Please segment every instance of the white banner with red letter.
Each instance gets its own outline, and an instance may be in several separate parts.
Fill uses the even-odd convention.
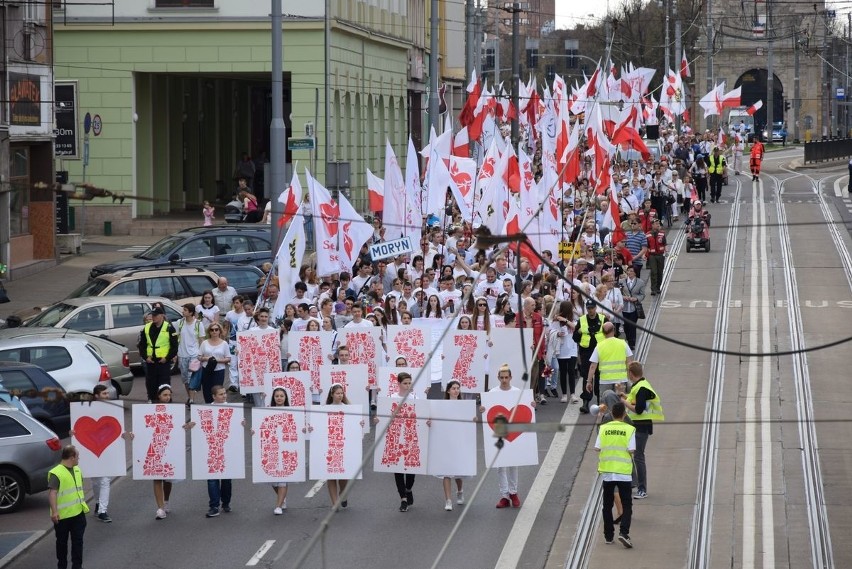
[[[533,392],[529,388],[519,391],[489,391],[481,395],[481,403],[484,408],[482,427],[484,440],[484,455],[486,464],[491,464],[498,452],[496,447],[493,426],[497,417],[502,415],[511,423],[535,423],[535,411],[532,406],[533,398]],[[510,432],[504,439],[504,444],[494,465],[496,467],[538,465],[538,453],[537,434],[533,432]]]
[[[219,479],[245,479],[245,450],[243,421],[245,412],[241,405],[198,405],[191,407],[191,420],[194,424],[190,430],[192,479],[196,480]]]
[[[254,433],[252,437],[252,481],[256,483],[279,482],[302,482],[306,480],[306,436],[303,431],[305,427],[305,409],[300,407],[286,408],[252,408],[252,422]]]
[[[346,479],[354,479],[362,461],[362,423],[368,423],[360,405],[325,405],[313,407],[310,414],[310,423],[312,427],[309,471],[311,480]],[[356,477],[361,478],[360,474]]]
[[[174,480],[186,478],[186,440],[184,427],[185,407],[181,404],[134,404],[132,408],[132,431],[134,435],[132,443],[132,472],[134,480]]]
[[[121,476],[126,475],[126,459],[125,440],[122,436],[124,429],[124,407],[120,401],[94,401],[88,402],[71,403],[70,409],[72,441],[79,451],[79,465],[86,477]]]
[[[249,330],[237,332],[238,353],[238,366],[240,382],[240,389],[243,394],[252,393],[261,393],[265,391],[265,373],[281,372],[281,362],[279,330],[274,328],[261,329],[255,328]]]
[[[428,378],[431,374],[431,363],[429,357],[432,347],[431,330],[428,326],[411,324],[413,325],[388,325],[386,332],[386,341],[388,361],[391,365],[395,365],[396,359],[402,357],[406,359],[406,365],[415,368],[427,367],[425,374]]]
[[[343,386],[345,393],[351,405],[360,405],[364,416],[368,416],[369,397],[368,384],[368,366],[363,364],[333,365],[329,364],[321,367],[321,395],[320,400],[325,404],[332,385],[339,384]],[[370,424],[366,421],[363,429],[365,433],[369,432]]]
[[[311,382],[310,373],[306,371],[281,371],[283,372],[267,373],[265,379],[265,401],[267,406],[271,406],[273,402],[272,396],[275,389],[280,387],[286,391],[288,396],[288,405],[292,407],[308,407],[312,405],[312,401],[310,388]]]
[[[377,372],[379,365],[384,365],[381,338],[381,330],[375,326],[371,328],[345,328],[339,331],[339,346],[347,345],[350,355],[350,364],[366,364],[368,368],[368,382],[371,387],[375,386]]]
[[[380,433],[388,426],[384,436],[380,438],[374,454],[374,471],[379,472],[396,472],[414,474],[428,474],[428,451],[429,429],[427,422],[429,415],[429,401],[425,400],[407,399],[404,403],[399,397],[378,397],[377,402],[377,415],[380,419],[375,432]],[[399,410],[395,419],[391,420],[391,416]]]
[[[488,345],[487,333],[483,331],[450,331],[444,338],[443,342],[442,377],[442,386],[446,386],[449,381],[459,381],[462,392],[479,393],[485,390],[485,376],[487,363]]]
[[[312,392],[318,392],[320,387],[320,366],[331,363],[327,356],[332,353],[332,348],[334,336],[334,332],[323,332],[291,331],[288,335],[288,345],[290,352],[289,360],[299,361],[302,370],[310,372],[310,385]]]

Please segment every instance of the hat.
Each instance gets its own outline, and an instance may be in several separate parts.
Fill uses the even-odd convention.
[[[595,308],[598,306],[597,305],[594,300],[589,299],[589,300],[586,301],[586,308]]]
[[[623,178],[621,181],[621,184],[628,184],[629,182],[627,178]]]
[[[423,288],[418,287],[413,290],[412,295],[416,295],[419,292],[425,292]]]
[[[157,306],[152,309],[151,314],[154,315],[165,315],[165,311],[164,310],[161,306]]]

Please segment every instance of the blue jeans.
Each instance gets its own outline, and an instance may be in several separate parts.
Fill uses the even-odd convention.
[[[231,479],[212,480],[212,479],[207,481],[208,486],[209,506],[211,508],[218,508],[221,500],[221,506],[227,506],[230,504],[232,493],[232,483]]]

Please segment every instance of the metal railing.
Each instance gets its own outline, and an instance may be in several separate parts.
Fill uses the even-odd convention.
[[[807,164],[852,157],[852,138],[843,138],[821,141],[807,142],[804,146],[804,163]]]

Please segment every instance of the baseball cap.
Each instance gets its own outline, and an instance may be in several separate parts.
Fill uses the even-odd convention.
[[[596,308],[597,306],[597,304],[592,300],[590,299],[586,301],[586,308]]]
[[[164,309],[160,306],[156,306],[151,310],[151,314],[154,315],[165,315],[165,313]]]

